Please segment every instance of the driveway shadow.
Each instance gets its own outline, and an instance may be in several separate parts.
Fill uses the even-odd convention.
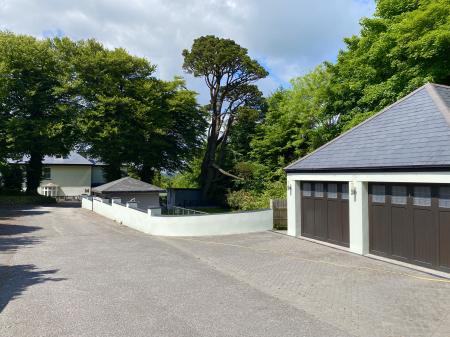
[[[55,278],[51,276],[58,272],[58,269],[48,270],[40,270],[35,264],[10,265],[0,264],[0,314],[10,301],[20,297],[23,292],[30,286],[50,281],[61,281],[65,278]],[[13,224],[6,223],[7,219],[11,219],[26,216],[31,216],[44,214],[50,212],[43,209],[36,210],[33,206],[23,206],[19,207],[0,208],[0,253],[9,252],[16,252],[19,248],[39,244],[42,240],[29,234],[38,231],[43,227],[29,225]]]
[[[40,239],[33,236],[25,236],[21,234],[27,234],[42,229],[42,227],[35,226],[19,225],[5,224],[0,221],[0,252],[12,251],[16,251],[19,247],[28,246],[40,243],[41,241]]]
[[[5,224],[0,222],[0,236],[13,235],[24,234],[33,232],[42,229],[42,227],[36,226],[21,225],[17,225]]]
[[[0,314],[9,302],[20,297],[21,294],[30,286],[50,281],[56,282],[66,280],[65,278],[52,278],[51,275],[58,273],[58,269],[48,270],[38,270],[35,265],[19,265],[9,266],[0,264]]]
[[[42,241],[38,238],[34,237],[4,237],[0,236],[0,253],[3,252],[10,251],[8,252],[13,252],[17,251],[20,247],[24,247],[37,244],[41,242]]]

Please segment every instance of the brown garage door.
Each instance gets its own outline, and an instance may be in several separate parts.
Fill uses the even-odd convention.
[[[301,203],[302,213],[302,235],[311,238],[331,243],[348,247],[349,245],[349,216],[348,193],[348,184],[335,182],[302,182],[302,199]]]
[[[450,271],[450,187],[437,185],[387,184],[369,184],[370,249],[371,253],[435,269]]]

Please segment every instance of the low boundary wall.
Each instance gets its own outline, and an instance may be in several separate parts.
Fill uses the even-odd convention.
[[[82,198],[82,207],[87,209],[132,228],[151,235],[168,236],[204,236],[238,234],[271,230],[273,226],[273,213],[272,209],[253,211],[216,214],[195,215],[183,216],[172,216],[160,215],[160,209],[149,209],[147,213],[113,201],[112,203],[98,198]]]

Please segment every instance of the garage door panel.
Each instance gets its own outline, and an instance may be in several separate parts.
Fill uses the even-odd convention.
[[[389,247],[386,240],[389,236],[389,229],[387,221],[387,213],[385,205],[372,205],[371,226],[371,250],[381,253],[389,253]]]
[[[328,217],[327,222],[328,226],[328,237],[331,241],[338,242],[342,242],[342,226],[340,210],[340,202],[336,200],[329,200],[327,204],[327,209]]]
[[[413,209],[414,253],[414,258],[417,262],[431,265],[435,264],[436,258],[436,230],[434,226],[433,218],[433,214],[431,210],[425,209]]]
[[[314,201],[314,213],[315,217],[314,224],[314,236],[320,239],[326,240],[327,236],[327,204],[325,200],[323,199],[317,199],[315,200]]]
[[[314,208],[314,199],[304,198],[302,202],[303,207],[302,208],[303,217],[301,218],[303,219],[302,226],[302,234],[313,236],[314,234],[314,219],[315,215]]]
[[[342,236],[343,234],[342,242],[348,245],[349,243],[349,206],[348,201],[342,201],[341,204],[341,210],[342,230]]]
[[[440,266],[450,269],[450,211],[441,211],[439,215],[439,241],[440,239],[439,246],[439,256]]]
[[[391,224],[392,246],[392,254],[400,258],[407,259],[412,256],[413,246],[412,242],[413,238],[412,233],[413,233],[413,229],[410,223],[406,207],[392,207],[391,212]]]

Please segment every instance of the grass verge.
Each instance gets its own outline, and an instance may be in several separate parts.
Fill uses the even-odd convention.
[[[0,194],[0,206],[4,206],[27,205],[42,205],[55,204],[56,202],[56,198],[39,195],[15,194]]]

